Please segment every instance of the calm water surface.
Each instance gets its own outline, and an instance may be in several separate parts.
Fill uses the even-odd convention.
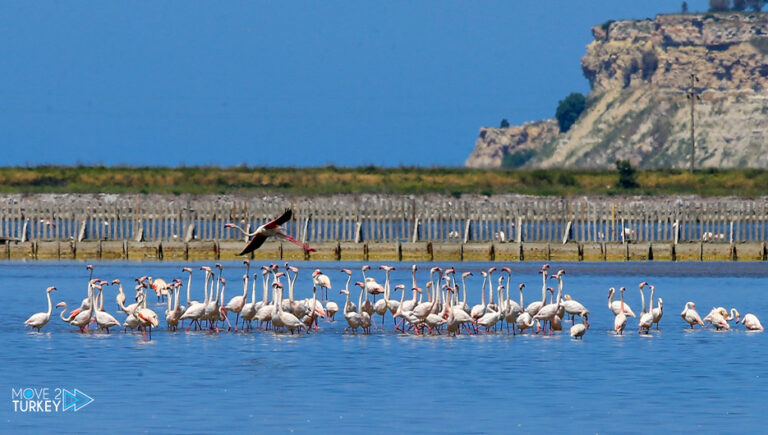
[[[368,336],[344,334],[345,321],[322,323],[320,332],[297,336],[259,332],[246,333],[168,332],[161,328],[146,342],[139,333],[79,334],[56,317],[39,333],[26,331],[22,323],[29,315],[47,309],[44,288],[54,284],[53,303],[64,301],[73,306],[86,296],[87,273],[83,263],[5,263],[0,263],[0,296],[4,320],[0,326],[0,398],[0,426],[22,431],[61,430],[83,432],[252,432],[271,429],[282,432],[446,432],[469,433],[506,432],[541,433],[544,425],[575,433],[614,432],[645,432],[651,423],[657,432],[707,430],[718,432],[762,431],[768,388],[768,336],[764,333],[746,333],[741,325],[726,333],[706,329],[690,331],[679,315],[686,300],[695,301],[702,317],[715,305],[757,314],[765,324],[768,319],[768,265],[760,263],[552,263],[552,269],[566,268],[565,290],[590,309],[592,326],[583,341],[572,340],[565,331],[551,337],[506,335],[416,337],[393,334],[389,315],[386,329]],[[613,316],[607,309],[607,288],[625,285],[628,304],[639,314],[638,282],[648,280],[666,304],[660,330],[647,337],[636,334],[637,319],[630,318],[624,338],[612,335]],[[14,413],[11,388],[77,388],[96,400],[78,412]],[[96,276],[108,280],[120,278],[126,285],[139,275],[182,278],[181,263],[96,263]],[[298,263],[297,297],[311,296],[310,271],[319,266],[333,279],[333,299],[342,304],[338,290],[344,283],[341,266],[359,271],[360,263]],[[526,304],[540,298],[539,264],[513,263],[513,283],[527,282]],[[475,271],[468,284],[470,304],[479,303],[480,270],[490,267],[490,263],[459,263],[458,272]],[[224,276],[229,279],[227,299],[242,292],[242,263],[225,263]],[[394,264],[393,282],[410,285],[410,264]],[[106,289],[105,308],[122,322],[114,301],[115,289]],[[202,272],[195,270],[193,298],[202,299]],[[426,263],[417,277],[422,285],[428,277]],[[164,306],[154,306],[154,295],[150,305],[163,320]],[[371,272],[383,283],[382,271]]]

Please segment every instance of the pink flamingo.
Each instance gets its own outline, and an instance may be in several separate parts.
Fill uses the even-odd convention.
[[[244,255],[256,250],[263,245],[267,238],[274,236],[288,241],[297,245],[310,252],[316,252],[316,249],[309,246],[284,233],[281,228],[281,225],[289,221],[292,216],[292,209],[287,209],[282,215],[259,227],[252,233],[248,233],[247,231],[233,223],[227,223],[224,228],[236,228],[248,237],[252,237],[241,252],[237,255]]]

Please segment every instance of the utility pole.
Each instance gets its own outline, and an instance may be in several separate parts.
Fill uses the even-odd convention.
[[[695,101],[701,98],[696,94],[695,87],[695,82],[700,81],[693,72],[690,75],[691,82],[687,97],[691,101],[690,112],[691,119],[690,126],[691,143],[690,164],[690,172],[693,173],[695,166],[695,136],[694,115]]]

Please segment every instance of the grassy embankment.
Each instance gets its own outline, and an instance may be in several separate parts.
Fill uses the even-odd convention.
[[[741,170],[700,170],[692,174],[683,170],[659,170],[637,171],[636,179],[640,187],[632,189],[617,188],[618,172],[590,170],[482,170],[458,168],[378,168],[374,167],[340,168],[330,166],[313,168],[205,167],[158,168],[150,167],[66,167],[43,166],[27,168],[11,167],[0,168],[0,193],[50,193],[73,192],[201,194],[206,193],[253,192],[297,194],[370,193],[439,193],[457,195],[464,193],[492,194],[507,193],[555,195],[605,194],[610,195],[633,194],[657,195],[664,194],[682,194],[755,196],[768,195],[768,170],[745,169]]]

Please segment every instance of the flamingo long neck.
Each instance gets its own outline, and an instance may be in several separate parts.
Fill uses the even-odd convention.
[[[62,303],[62,310],[60,314],[60,319],[66,322],[69,320],[65,317],[65,313],[67,310],[67,304],[63,302]]]
[[[490,270],[488,274],[489,285],[488,290],[489,288],[489,305],[494,303],[492,288],[492,281],[493,283],[492,277],[492,273]]]
[[[608,308],[611,309],[613,300],[615,294],[615,290],[613,289],[612,288],[609,292],[608,304]]]
[[[225,295],[226,283],[224,283],[223,285],[222,283],[221,292],[220,305],[223,306],[225,305]]]
[[[412,288],[413,288],[417,287],[416,274],[416,270],[414,269],[412,269]],[[415,301],[415,296],[414,299]]]
[[[487,274],[483,276],[483,280],[481,288],[481,304],[484,308],[486,304],[485,301],[485,288],[487,280]]]
[[[562,278],[559,274],[558,277],[558,291],[557,295],[556,302],[559,306],[562,300],[562,295],[563,287]]]
[[[523,300],[523,289],[522,287],[519,289],[520,293],[520,307],[525,307]]]
[[[258,279],[256,278],[258,278],[257,274],[254,274],[253,276],[252,287],[251,304],[253,304],[257,301],[255,300],[256,294],[256,286]]]
[[[625,312],[624,299],[624,291],[622,290],[620,295],[621,309],[621,313],[623,313]]]
[[[187,289],[187,306],[190,306],[191,296],[191,288],[192,278],[192,274],[193,273],[189,272],[188,284]]]
[[[246,273],[244,280],[243,291],[242,298],[245,300],[247,293],[248,287],[248,283],[249,277]]]
[[[384,296],[385,303],[386,302],[388,302],[390,295],[390,280],[389,273],[390,273],[389,269],[386,269],[385,272]]]
[[[172,309],[172,300],[171,302],[172,297],[168,297],[167,300],[167,312],[170,312]]]
[[[251,233],[248,232],[244,229],[238,225],[234,224],[229,224],[233,227],[237,229],[242,233],[248,237],[251,237],[257,234],[258,229],[255,231]]]
[[[347,292],[348,294],[349,292],[349,286],[351,279],[351,275],[348,275],[348,278],[346,282],[345,289]]]
[[[650,295],[649,309],[648,312],[651,313],[653,312],[653,304],[654,292],[654,288],[651,288]]]
[[[211,279],[212,273],[207,271],[206,270],[206,274],[204,282],[204,296],[203,303],[207,305],[210,301],[209,290],[209,286]]]
[[[50,291],[46,290],[47,296],[48,307],[47,312],[47,317],[50,318],[52,311],[52,304],[51,300]]]
[[[289,301],[293,302],[294,300],[294,285],[298,275],[298,272],[295,272],[293,278],[289,277],[291,276],[288,277],[289,287]]]
[[[466,288],[466,277],[462,276],[462,301],[465,305],[466,303],[466,295],[467,297]]]
[[[221,284],[221,280],[222,270],[220,269],[219,275],[217,279],[216,280],[216,288],[215,297],[212,297],[212,301],[218,301],[219,299]]]
[[[362,313],[362,298],[363,294],[365,291],[365,283],[361,288],[359,297],[358,302],[358,313]]]
[[[282,292],[277,286],[273,286],[273,301],[275,302],[276,308],[276,312],[278,315],[282,312],[281,303],[281,298],[280,296]]]
[[[178,285],[177,285],[174,290],[174,310],[179,308],[180,289]]]
[[[641,297],[641,313],[646,313],[646,308],[644,296],[643,287],[640,287],[639,289]]]
[[[99,311],[103,311],[103,288],[99,290],[99,304],[98,309]]]
[[[546,294],[547,290],[546,285],[547,274],[546,269],[542,274],[543,278],[542,293],[542,298],[541,303],[542,301],[542,306],[546,304]]]
[[[346,315],[349,306],[350,304],[350,296],[348,288],[345,290],[346,299],[344,307],[344,312]]]
[[[263,298],[262,300],[265,305],[268,303],[268,298],[269,278],[269,274],[265,274],[262,276],[263,284]],[[274,296],[273,294],[273,298],[274,300]]]

